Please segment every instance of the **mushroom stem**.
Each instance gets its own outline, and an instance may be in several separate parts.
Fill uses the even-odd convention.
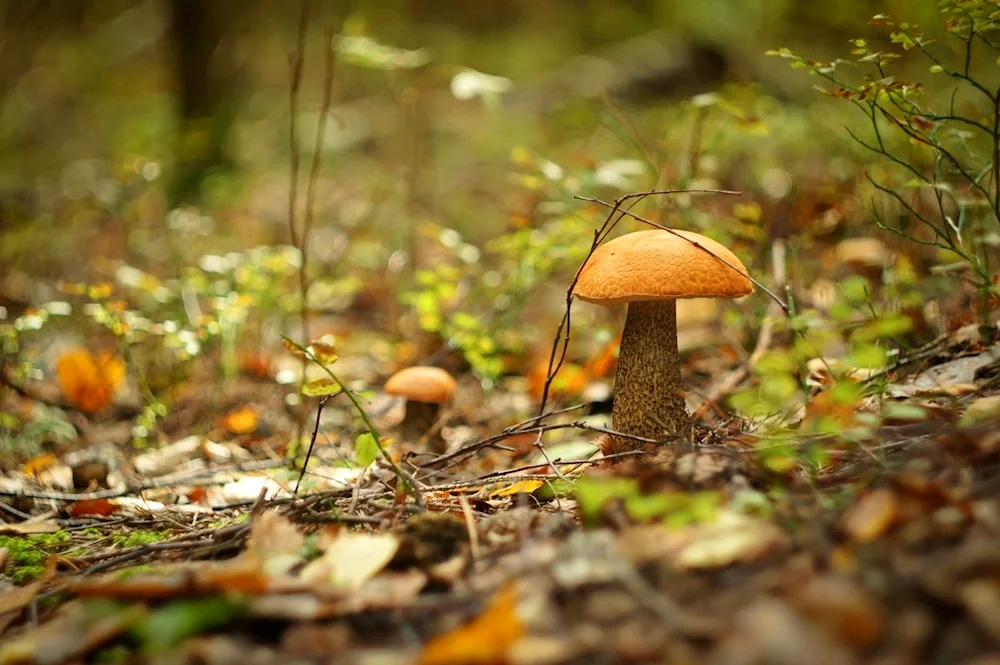
[[[663,439],[675,434],[685,434],[689,431],[690,423],[682,390],[676,326],[676,299],[637,301],[629,303],[616,371],[612,416],[612,427],[619,432],[655,439]],[[643,447],[641,442],[612,436],[612,447],[617,453]]]
[[[400,433],[404,439],[412,443],[419,441],[429,432],[436,423],[441,409],[440,404],[421,402],[411,399],[406,402],[404,417],[400,425]],[[444,451],[445,443],[439,431],[428,439],[428,445],[431,450],[439,453]]]

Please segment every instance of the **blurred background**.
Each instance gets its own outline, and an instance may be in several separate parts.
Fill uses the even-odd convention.
[[[484,377],[510,371],[510,355],[546,346],[563,305],[565,289],[606,211],[575,196],[613,198],[653,187],[705,187],[741,190],[743,197],[678,197],[645,200],[636,211],[716,236],[738,252],[752,270],[767,276],[771,238],[789,238],[793,279],[804,285],[834,264],[833,242],[873,227],[866,170],[884,168],[848,138],[843,126],[865,118],[812,90],[818,79],[765,52],[782,46],[816,59],[844,56],[856,36],[889,45],[885,31],[868,24],[873,13],[890,12],[918,24],[941,24],[936,0],[801,2],[790,0],[536,0],[321,2],[250,0],[14,0],[0,3],[0,300],[10,316],[60,296],[60,282],[115,283],[146,313],[199,328],[189,295],[210,297],[212,312],[251,321],[262,312],[293,313],[297,307],[297,255],[289,228],[290,209],[302,225],[308,197],[315,202],[309,239],[310,309],[319,314],[347,315],[406,340],[421,332],[456,350]],[[762,299],[737,311],[691,315],[732,325],[756,320],[768,303]],[[613,337],[614,323],[587,312],[581,322],[594,328],[589,353]],[[336,53],[324,136],[318,137],[330,43]],[[902,62],[899,70],[927,74],[927,64]],[[300,89],[291,93],[295,62],[303,64]],[[297,159],[296,201],[290,205],[293,157]],[[819,237],[831,250],[810,254]],[[401,354],[426,358],[436,347]],[[311,177],[314,154],[318,151],[322,165]],[[539,325],[511,330],[520,319]],[[239,328],[249,339],[260,328]]]

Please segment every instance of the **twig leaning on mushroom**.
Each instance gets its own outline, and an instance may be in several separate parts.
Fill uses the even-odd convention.
[[[615,378],[612,429],[623,433],[660,440],[688,433],[690,424],[681,385],[676,326],[676,298],[736,298],[752,293],[754,288],[744,265],[732,252],[714,240],[690,231],[654,229],[625,234],[598,247],[583,266],[573,292],[574,297],[600,305],[629,304]],[[611,436],[610,452],[620,452],[637,448],[635,440]]]

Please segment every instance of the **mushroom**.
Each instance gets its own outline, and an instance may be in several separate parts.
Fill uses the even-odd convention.
[[[676,320],[676,298],[735,298],[753,293],[753,285],[743,264],[732,252],[714,240],[693,232],[656,229],[625,234],[598,247],[585,263],[572,293],[584,301],[606,306],[627,302],[628,307],[616,371],[611,425],[618,432],[657,440],[689,432],[690,423],[681,386]],[[642,444],[632,439],[611,436],[609,449],[618,452],[639,448]]]
[[[406,404],[404,418],[400,425],[400,433],[405,439],[418,440],[425,436],[435,423],[440,411],[441,405],[451,400],[456,388],[456,380],[445,370],[437,367],[425,366],[413,366],[399,371],[389,378],[384,387],[385,393],[406,398]],[[438,433],[430,438],[429,443],[436,452],[444,452],[445,442]]]

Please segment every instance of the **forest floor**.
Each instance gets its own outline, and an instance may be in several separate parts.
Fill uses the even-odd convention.
[[[563,410],[538,421],[490,430],[494,417],[446,412],[439,423],[451,451],[447,457],[397,456],[419,490],[419,501],[401,491],[400,479],[381,461],[364,471],[346,463],[336,437],[342,413],[331,406],[317,421],[317,449],[296,497],[298,475],[277,451],[295,422],[282,403],[286,387],[246,372],[220,392],[208,384],[180,400],[163,426],[176,442],[123,459],[113,446],[89,446],[40,456],[0,477],[0,544],[5,574],[0,581],[0,664],[82,662],[534,664],[564,663],[879,664],[929,663],[973,665],[1000,664],[1000,432],[996,425],[1000,404],[1000,346],[987,346],[969,326],[926,345],[888,368],[878,399],[906,405],[850,447],[804,436],[795,446],[826,445],[826,460],[809,468],[769,463],[760,454],[760,425],[729,417],[701,420],[692,437],[608,461],[595,452],[579,408]],[[584,436],[549,447],[553,466],[528,454],[512,469],[511,451],[530,452],[539,438],[580,426]],[[91,440],[113,440],[120,415],[89,420],[74,414]],[[38,382],[3,405],[20,410],[59,393]],[[400,404],[380,394],[372,402],[373,417],[388,427],[401,416]],[[479,402],[478,409],[502,410],[509,395]],[[711,376],[727,374],[720,358]],[[564,482],[586,476],[572,492]]]

